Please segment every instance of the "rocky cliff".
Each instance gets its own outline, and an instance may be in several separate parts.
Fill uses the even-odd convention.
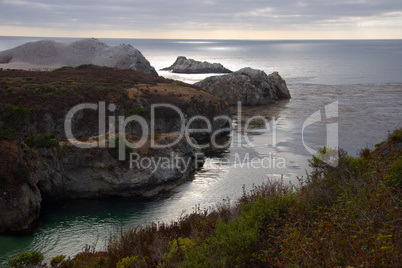
[[[213,120],[218,116],[230,116],[229,107],[223,100],[200,88],[179,82],[129,70],[124,70],[93,66],[82,66],[74,69],[64,68],[53,72],[11,71],[0,71],[0,163],[0,232],[23,230],[28,228],[39,214],[42,200],[49,200],[63,198],[95,198],[109,196],[142,197],[151,197],[168,190],[190,179],[197,168],[202,155],[193,145],[208,141],[213,132],[227,127],[228,120]],[[65,125],[67,115],[73,107],[82,104],[94,105],[94,109],[83,109],[76,112],[71,118],[71,130],[74,139],[67,140]],[[205,120],[190,120],[195,116],[201,116],[211,122],[211,130],[202,134],[196,133],[188,137],[181,135],[186,126],[192,129],[205,128]],[[130,117],[138,120],[125,124],[126,135],[118,135],[120,119],[124,120]],[[151,134],[146,132],[140,121],[155,132],[155,145],[167,145],[163,148],[152,146]],[[130,148],[121,143],[123,138],[132,144],[138,144],[143,136],[147,140],[138,148]],[[78,148],[77,143],[95,143],[100,146],[92,148]],[[105,132],[101,133],[100,116],[105,118]],[[120,161],[120,144],[124,150],[122,154],[127,160]],[[18,147],[22,148],[22,158],[19,162]],[[28,120],[26,124],[13,124],[24,120]],[[18,136],[23,136],[23,142],[18,142]],[[104,141],[104,146],[99,145]]]
[[[8,231],[15,232],[29,229],[34,222],[36,220],[40,213],[42,197],[39,190],[37,186],[29,183],[21,185],[19,189],[18,197],[8,197],[9,192],[5,191],[0,199],[0,209],[1,213],[0,222],[0,233]]]
[[[232,105],[236,105],[238,101],[242,101],[242,105],[260,105],[274,102],[280,99],[288,99],[291,97],[285,81],[281,77],[277,71],[269,75],[262,71],[250,68],[244,68],[231,74],[209,77],[195,84],[196,85],[220,97]]]
[[[0,138],[0,233],[6,231],[16,231],[28,229],[39,215],[40,211],[42,198],[39,190],[36,184],[38,182],[30,179],[28,169],[26,166],[16,162],[18,156],[17,151],[17,145],[15,142]]]
[[[112,196],[135,197],[152,197],[163,191],[167,191],[189,179],[200,163],[196,162],[203,159],[197,157],[203,154],[191,145],[182,137],[176,146],[159,149],[155,149],[145,146],[137,150],[131,150],[127,147],[125,153],[127,157],[127,161],[119,161],[117,156],[118,148],[106,149],[98,148],[86,149],[78,148],[70,144],[64,145],[62,153],[55,148],[30,148],[32,171],[31,176],[37,185],[44,199],[85,198],[92,198]],[[168,139],[174,140],[178,137],[178,133],[158,134],[158,146]]]
[[[179,56],[174,63],[174,64],[169,67],[164,68],[161,70],[170,71],[176,73],[196,74],[207,73],[231,73],[233,72],[226,68],[221,64],[217,63],[211,63],[204,61],[205,62],[196,61],[192,59],[187,59],[187,58],[183,56]]]
[[[154,68],[150,65],[149,61],[145,58],[139,50],[129,45],[122,44],[118,46],[109,46],[96,39],[93,38],[89,39],[84,39],[70,43],[65,43],[48,40],[44,40],[27,43],[18,47],[0,52],[0,68],[2,64],[15,63],[24,63],[33,64],[38,67],[40,66],[54,68],[65,66],[69,66],[76,67],[85,64],[92,64],[101,66],[114,67],[125,69],[129,69],[154,75],[158,75]],[[8,68],[6,65],[4,68]]]

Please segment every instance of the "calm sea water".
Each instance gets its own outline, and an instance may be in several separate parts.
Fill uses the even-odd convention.
[[[183,214],[192,212],[194,207],[199,205],[203,208],[211,207],[224,200],[234,200],[241,196],[243,184],[249,190],[254,185],[258,185],[270,178],[297,183],[296,176],[303,176],[309,170],[308,161],[311,156],[305,146],[317,150],[326,144],[328,124],[338,123],[339,146],[355,156],[360,148],[371,147],[387,137],[388,132],[402,126],[402,40],[330,41],[239,41],[217,40],[151,40],[129,39],[100,39],[109,45],[130,44],[139,49],[157,70],[169,66],[181,55],[198,60],[221,63],[229,69],[236,70],[245,67],[261,69],[268,73],[276,71],[286,80],[292,95],[291,101],[282,101],[267,107],[243,108],[241,114],[251,114],[269,116],[271,123],[267,128],[246,132],[235,130],[232,134],[232,146],[220,155],[210,156],[204,169],[197,174],[194,180],[177,187],[171,196],[148,202],[125,199],[120,199],[61,201],[44,208],[40,221],[39,229],[33,234],[25,236],[0,236],[0,266],[4,267],[7,260],[22,251],[41,250],[47,259],[60,254],[74,255],[88,243],[100,250],[106,248],[108,237],[134,226],[139,226],[152,222],[175,220]],[[321,111],[324,115],[324,107],[337,101],[338,111],[336,118],[319,121],[307,127],[302,135],[303,124],[314,112]],[[31,41],[40,40],[45,38],[0,37],[0,51]],[[181,75],[158,71],[160,75],[192,83],[203,78],[207,75]],[[272,122],[276,124],[276,135],[273,134]],[[58,41],[71,41],[79,39],[65,38]]]

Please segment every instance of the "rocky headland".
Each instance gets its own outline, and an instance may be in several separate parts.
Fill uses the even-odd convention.
[[[187,59],[186,57],[182,56],[178,56],[175,62],[169,67],[167,67],[160,70],[169,71],[170,71],[174,73],[195,74],[214,73],[232,73],[232,71],[226,68],[221,64],[217,63],[211,63],[204,61],[204,62],[193,60],[195,59]]]
[[[57,199],[80,198],[96,198],[114,196],[143,198],[156,196],[192,178],[192,174],[202,165],[203,155],[197,145],[209,143],[211,139],[228,134],[231,114],[229,105],[242,101],[244,106],[264,104],[291,97],[284,81],[277,73],[266,75],[263,71],[245,68],[233,73],[219,64],[212,64],[179,57],[174,64],[173,72],[198,73],[230,73],[226,75],[210,77],[194,85],[159,77],[154,69],[138,50],[128,45],[109,46],[95,39],[85,39],[72,43],[63,43],[52,41],[41,41],[29,43],[0,53],[0,67],[9,68],[14,63],[54,70],[49,72],[0,69],[0,232],[28,230],[40,214],[42,203]],[[83,104],[87,106],[70,114],[73,108]],[[66,121],[70,122],[72,139],[67,130]],[[125,122],[130,117],[134,122]],[[79,147],[80,143],[90,148]]]
[[[236,105],[238,101],[241,101],[242,105],[261,105],[275,102],[281,99],[289,99],[291,96],[285,81],[277,72],[268,75],[263,71],[250,68],[243,68],[233,73],[224,75],[207,77],[207,78],[195,84],[196,85],[210,92],[226,101],[231,105]]]
[[[202,160],[200,150],[191,145],[208,142],[210,133],[225,128],[230,124],[225,120],[213,120],[217,116],[230,116],[229,106],[223,100],[198,87],[127,69],[122,69],[86,65],[75,68],[67,67],[50,72],[14,70],[0,70],[0,232],[27,230],[39,215],[42,202],[63,198],[94,198],[112,196],[135,197],[153,197],[190,179]],[[174,145],[163,148],[152,147],[150,136],[142,146],[133,149],[123,145],[126,161],[119,161],[119,148],[122,136],[112,135],[108,131],[110,124],[115,124],[117,132],[120,118],[141,117],[150,129],[154,121],[155,141],[156,145],[165,145],[177,141]],[[188,139],[180,135],[183,131],[180,126],[199,114],[211,121],[211,132],[195,133]],[[127,124],[125,140],[135,145],[146,131],[137,121]],[[71,121],[71,128],[75,141],[67,140],[65,125],[66,116],[73,107],[83,103],[95,105],[95,109],[84,109],[76,112]],[[106,133],[100,133],[100,123],[101,107],[105,107]],[[191,123],[191,129],[205,128],[205,121],[196,120]],[[75,143],[94,143],[99,145],[93,148],[78,148]],[[153,105],[162,103],[177,107],[181,114],[167,106],[152,109]]]
[[[89,38],[70,43],[58,42],[51,40],[43,40],[24,44],[15,48],[0,52],[0,69],[4,63],[4,68],[49,69],[53,69],[65,66],[69,66],[76,67],[85,64],[92,64],[100,66],[114,67],[122,69],[131,69],[137,71],[151,74],[157,76],[158,74],[139,50],[129,45],[122,44],[118,46],[109,46],[95,38]]]

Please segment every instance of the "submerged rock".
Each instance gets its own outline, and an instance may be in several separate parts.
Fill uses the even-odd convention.
[[[222,64],[216,63],[211,63],[204,61],[205,62],[196,61],[192,59],[187,59],[187,58],[183,56],[179,56],[174,63],[174,64],[169,67],[161,69],[162,70],[167,71],[171,71],[174,73],[200,74],[203,73],[233,73],[230,70],[225,68]]]
[[[262,71],[250,68],[244,68],[231,74],[209,77],[195,84],[196,85],[210,92],[228,102],[229,104],[234,105],[239,101],[241,101],[243,105],[260,105],[274,102],[281,99],[287,99],[291,98],[290,93],[285,82],[277,71],[269,75]]]
[[[136,71],[147,73],[154,75],[158,75],[154,68],[150,65],[149,61],[145,58],[139,50],[129,45],[109,46],[102,42],[93,38],[88,39],[83,39],[75,42],[69,43],[58,42],[50,40],[43,40],[24,44],[15,48],[0,52],[0,64],[15,63],[27,63],[45,67],[48,66],[54,68],[66,66],[76,67],[85,64],[92,64],[101,66],[114,67],[122,69],[132,69]]]

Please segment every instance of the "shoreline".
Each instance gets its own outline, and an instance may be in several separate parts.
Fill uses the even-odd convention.
[[[44,65],[35,64],[23,62],[12,62],[8,63],[1,63],[0,65],[0,69],[6,70],[11,69],[11,70],[16,69],[16,70],[35,71],[51,71],[61,67],[63,67],[63,65],[62,64]]]
[[[393,117],[399,113],[397,107],[393,107],[398,101],[398,94],[389,95],[389,98],[384,98],[383,86],[394,88],[399,92],[402,87],[402,83],[398,82],[394,83],[361,83],[338,85],[302,82],[311,80],[302,78],[296,78],[296,82],[291,82],[288,85],[291,90],[298,90],[300,95],[294,97],[287,106],[280,110],[280,114],[286,119],[286,127],[285,131],[289,131],[293,123],[294,113],[305,113],[305,119],[310,114],[336,98],[346,94],[343,100],[348,100],[350,91],[356,95],[352,94],[353,98],[357,103],[350,101],[341,103],[342,113],[346,112],[345,118],[355,113],[356,117],[351,119],[351,123],[346,126],[341,133],[343,139],[356,147],[362,148],[378,134],[377,128],[382,130],[381,136],[385,136],[387,131],[395,120],[392,119],[389,125],[386,124],[389,118]],[[130,221],[137,222],[139,217],[145,221],[150,218],[161,219],[163,214],[175,213],[178,207],[178,203],[174,203],[170,200],[190,200],[190,205],[194,205],[199,202],[207,205],[223,201],[218,198],[213,198],[217,191],[222,190],[224,196],[232,196],[229,194],[233,189],[220,182],[227,182],[225,179],[233,174],[224,170],[220,173],[212,172],[205,174],[205,177],[197,179],[194,183],[188,183],[176,190],[173,196],[163,202],[171,202],[171,207],[167,205],[163,206],[151,201],[149,206],[145,208],[139,208],[130,215],[130,210],[125,211],[126,216],[117,215],[112,212],[108,212],[100,209],[95,216],[98,221],[90,222],[79,222],[79,219],[84,219],[84,214],[69,218],[68,215],[64,218],[60,218],[61,212],[58,212],[49,219],[52,224],[61,219],[61,222],[66,225],[73,224],[86,224],[91,225],[85,234],[81,234],[82,237],[76,236],[70,239],[79,239],[89,237],[91,243],[96,241],[103,246],[103,241],[99,238],[102,234],[101,230],[110,224],[116,224],[116,229],[123,227]],[[63,236],[63,230],[60,231],[56,238],[51,236],[51,230],[46,229],[47,235],[45,238],[40,236],[35,236],[36,241],[49,241],[57,245],[55,241],[62,240],[66,244],[70,236]],[[364,98],[364,93],[358,90],[372,87],[372,91],[378,91],[378,96],[374,95],[371,99]],[[376,112],[376,106],[371,104],[371,102],[380,102],[381,115],[373,117]],[[287,108],[296,102],[300,105],[292,109]],[[42,66],[30,66],[33,68],[47,68]],[[307,112],[300,109],[304,107],[308,106]],[[22,242],[30,245],[25,237]],[[333,89],[339,95],[330,94]],[[1,64],[0,67],[7,66],[7,68],[12,65]],[[384,112],[391,109],[392,115]],[[294,172],[303,171],[295,167]],[[187,199],[186,193],[193,198]],[[367,103],[368,110],[363,109],[367,106],[363,103]],[[54,226],[60,228],[61,225],[55,225]],[[66,231],[72,234],[71,230]],[[357,133],[357,137],[352,133]],[[316,81],[314,78],[310,81]],[[142,214],[138,216],[137,212]],[[198,188],[193,185],[199,186]]]
[[[74,254],[85,252],[90,260],[96,260],[97,256],[109,256],[111,261],[117,262],[125,255],[120,254],[118,259],[113,259],[115,253],[126,248],[117,246],[121,243],[128,243],[131,248],[158,246],[164,253],[169,251],[169,241],[187,242],[193,240],[195,235],[201,243],[214,246],[208,239],[223,238],[216,233],[226,230],[234,230],[227,239],[243,235],[232,227],[241,218],[259,222],[257,227],[267,222],[261,220],[261,215],[268,218],[268,223],[274,220],[275,225],[267,225],[273,228],[259,228],[255,229],[254,225],[246,225],[247,231],[256,230],[255,235],[265,238],[261,233],[268,234],[266,230],[289,229],[283,233],[296,232],[296,228],[302,228],[313,237],[308,243],[314,242],[318,245],[322,245],[322,226],[327,227],[324,234],[336,232],[334,236],[324,236],[326,243],[333,247],[332,254],[345,254],[349,256],[346,260],[348,265],[355,252],[351,250],[344,251],[345,243],[332,244],[340,238],[344,241],[350,241],[350,235],[342,236],[345,231],[343,223],[349,224],[348,220],[353,214],[353,219],[357,219],[363,224],[353,225],[346,232],[357,234],[362,227],[369,235],[364,234],[359,237],[360,244],[349,244],[353,250],[355,246],[364,253],[361,258],[368,256],[368,260],[377,253],[365,249],[365,245],[370,245],[372,249],[384,253],[383,248],[375,247],[372,242],[375,237],[382,239],[381,234],[386,233],[389,237],[399,237],[397,228],[390,228],[392,219],[398,219],[397,202],[382,202],[388,200],[396,200],[400,193],[388,183],[393,182],[397,188],[397,176],[390,177],[386,174],[392,174],[386,165],[393,166],[397,163],[398,152],[401,153],[402,130],[391,135],[374,150],[367,150],[358,158],[342,156],[343,161],[340,167],[334,168],[324,167],[317,161],[311,162],[314,169],[310,176],[317,176],[324,173],[323,177],[328,179],[305,180],[303,185],[297,192],[289,191],[292,187],[281,182],[272,181],[265,184],[255,186],[253,191],[244,191],[243,196],[234,203],[229,203],[225,200],[211,209],[212,213],[208,214],[202,209],[195,207],[192,213],[183,213],[181,217],[171,222],[159,222],[153,221],[146,224],[140,229],[131,226],[130,230],[137,230],[126,232],[122,229],[105,242],[105,248],[100,249],[95,247],[99,241],[99,235],[93,244],[88,245],[92,251],[78,250],[73,254],[61,249],[57,254],[63,253],[77,261],[81,258]],[[260,245],[264,249],[269,245],[293,246],[294,239],[300,239],[299,235],[289,239],[280,232],[273,232],[269,237],[273,234],[277,239],[267,244],[263,243],[249,244],[247,248],[264,255],[272,251],[261,251]],[[380,225],[373,221],[368,223],[366,219],[367,215],[378,216],[376,210],[371,209],[377,205],[387,208],[393,218],[386,216],[381,216],[380,221],[389,224]],[[152,251],[141,251],[134,254],[145,257],[141,254],[150,254],[151,258],[144,258],[148,264],[152,262],[165,262],[170,260],[167,255],[156,257]],[[351,187],[355,190],[360,189],[359,195],[349,197]],[[47,263],[56,255],[48,255],[42,248],[41,252],[46,254],[45,259]],[[378,181],[390,190],[384,191],[380,190],[377,186]],[[358,205],[351,206],[356,199],[363,202],[363,208]],[[239,251],[235,256],[244,254],[244,248],[235,247]],[[143,242],[145,243],[138,246],[138,238],[150,239]],[[300,253],[300,262],[308,261],[307,257]],[[206,236],[198,237],[205,228],[209,231]],[[190,229],[197,231],[189,233],[187,229],[189,221],[197,224],[190,224]],[[347,202],[337,196],[344,197],[344,192],[351,201]],[[314,210],[313,219],[306,206],[311,206],[311,211]],[[365,174],[371,176],[369,180],[358,172],[360,170]],[[217,225],[205,224],[205,220],[215,222]],[[281,213],[272,214],[272,209],[279,209]],[[246,254],[252,262],[256,261],[251,254]],[[152,232],[155,236],[141,236],[148,232]],[[300,250],[299,244],[295,244],[294,251]],[[386,251],[391,256],[397,256],[397,252],[393,255],[393,251]],[[181,232],[181,237],[177,241],[177,231]],[[163,244],[153,244],[154,238]],[[182,247],[186,252],[194,247]],[[389,257],[385,260],[391,262],[396,260]],[[306,246],[311,255],[316,254],[315,250],[310,251]],[[261,259],[263,264],[271,259]],[[396,150],[392,144],[399,146],[399,151]],[[386,246],[398,246],[394,242]],[[324,207],[321,199],[326,197]],[[338,219],[339,212],[345,216]],[[338,206],[340,202],[347,203],[343,206]],[[266,208],[269,213],[265,213],[261,208]],[[290,255],[285,255],[281,255],[286,260]],[[355,262],[359,263],[360,258],[354,258]],[[261,200],[267,200],[261,207]],[[298,219],[294,221],[294,215],[298,215]],[[292,224],[279,224],[285,221]],[[307,221],[306,226],[299,223]],[[376,199],[380,196],[383,197],[380,201]],[[301,201],[305,206],[298,206]],[[247,209],[251,206],[257,210]],[[332,213],[330,218],[328,220],[328,213]],[[330,263],[334,260],[324,259]],[[184,258],[188,258],[187,254],[183,254]],[[199,249],[199,244],[193,244]],[[322,251],[328,251],[325,246]],[[215,256],[215,251],[209,251]],[[333,185],[343,186],[337,188]],[[364,213],[358,214],[363,209]],[[347,173],[352,179],[348,179]],[[231,210],[230,204],[234,204]],[[192,261],[197,262],[198,258]],[[247,217],[243,217],[246,212]],[[274,219],[272,215],[277,215]],[[218,252],[223,250],[218,248]],[[360,168],[358,171],[353,169]]]
[[[383,85],[395,86],[397,88],[402,87],[402,82],[380,82],[372,83],[374,82],[360,83],[339,83],[335,84],[331,83],[319,83],[303,82],[299,82],[300,78],[289,78],[291,79],[286,79],[288,87],[291,88],[295,86],[317,86],[340,87],[357,86],[372,87],[370,86],[377,87]],[[65,65],[61,64],[45,65],[35,64],[24,62],[11,62],[9,63],[0,63],[0,70],[14,70],[37,71],[52,71],[62,67],[66,67]],[[208,74],[186,74],[174,73],[166,71],[157,70],[159,76],[167,79],[171,79],[179,81],[190,84],[193,84],[202,80],[210,76],[223,75],[225,74],[216,74],[212,73]]]

